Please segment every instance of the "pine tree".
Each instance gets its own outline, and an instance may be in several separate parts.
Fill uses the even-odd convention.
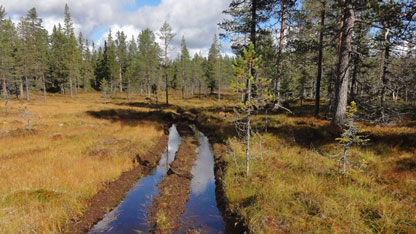
[[[236,81],[237,85],[232,86],[235,88],[239,86],[238,84],[248,84],[248,87],[245,91],[246,100],[238,102],[235,108],[235,112],[237,115],[237,119],[235,122],[236,128],[240,136],[244,136],[246,152],[246,175],[249,176],[250,164],[250,159],[251,155],[250,150],[250,146],[252,131],[251,120],[253,115],[258,111],[264,108],[270,100],[272,96],[269,90],[270,80],[261,77],[255,77],[253,75],[252,69],[259,70],[259,64],[261,64],[261,58],[256,55],[253,44],[250,44],[248,48],[243,50],[243,54],[237,57],[234,63],[234,69],[236,76]],[[259,74],[255,73],[256,76]]]
[[[272,15],[277,1],[263,0],[232,0],[228,9],[222,12],[232,17],[225,19],[218,25],[225,30],[225,34],[221,34],[222,37],[237,36],[232,38],[232,49],[238,54],[252,42],[256,50],[257,47],[257,42],[259,34],[262,30],[262,25],[265,25]],[[248,36],[249,40],[246,40]]]
[[[165,90],[166,94],[166,104],[169,105],[169,80],[168,75],[169,63],[170,63],[169,59],[169,55],[172,49],[172,41],[175,36],[170,25],[166,22],[165,21],[162,27],[161,26],[159,37],[162,41],[162,45],[164,61]]]
[[[92,56],[89,47],[89,42],[88,40],[84,40],[82,33],[81,32],[79,33],[78,42],[80,58],[80,82],[78,82],[78,89],[81,85],[81,81],[82,83],[82,87],[84,92],[86,92],[91,86],[91,82],[93,79],[94,74]]]
[[[354,6],[351,0],[345,0],[345,2],[342,6],[343,14],[343,22],[341,44],[339,58],[339,63],[337,76],[336,83],[336,95],[335,97],[336,103],[332,124],[337,125],[342,125],[345,121],[347,105],[348,90],[348,86],[350,77],[350,62],[352,47],[352,38],[353,30],[355,22],[355,11]]]
[[[109,72],[108,76],[107,78],[110,84],[110,88],[111,94],[115,94],[114,93],[116,89],[117,80],[119,79],[119,67],[116,56],[116,50],[115,43],[112,36],[112,32],[110,28],[107,38],[107,42],[106,40],[107,46],[105,52],[104,50],[104,55],[106,64],[105,65]]]
[[[156,85],[156,98],[158,98],[159,84],[159,71],[158,71],[160,60],[160,55],[161,51],[159,46],[156,42],[155,34],[149,29],[146,29],[141,32],[139,36],[138,57],[139,61],[140,71],[142,75],[145,79],[145,83],[147,94],[147,98],[150,99],[151,97],[152,86]]]
[[[127,38],[123,31],[118,31],[116,34],[116,39],[115,44],[116,48],[117,60],[119,68],[119,91],[122,92],[123,90],[123,77],[126,71],[127,65],[127,44],[126,40]]]
[[[197,53],[196,52],[192,60],[192,67],[194,79],[192,79],[196,81],[198,89],[198,97],[201,98],[202,92],[202,90],[205,84],[204,73],[204,66],[203,68],[204,59],[202,56]]]
[[[5,102],[5,109],[6,115],[8,112],[8,85],[11,81],[14,74],[15,63],[14,52],[16,48],[17,34],[14,25],[11,20],[4,19],[6,13],[4,7],[0,6],[0,68],[2,92],[2,97]]]
[[[127,57],[126,64],[126,71],[125,78],[127,85],[126,90],[127,98],[130,99],[130,95],[132,82],[133,82],[135,77],[137,77],[137,71],[136,73],[138,51],[137,44],[135,39],[133,35],[130,41],[129,41]]]

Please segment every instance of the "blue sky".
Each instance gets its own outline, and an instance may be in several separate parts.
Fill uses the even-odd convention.
[[[161,2],[161,0],[136,0],[132,3],[130,3],[124,6],[123,9],[123,10],[133,12],[145,6],[156,6],[160,4]]]
[[[173,43],[175,50],[172,54],[174,57],[180,46],[180,39],[184,36],[191,54],[199,52],[206,56],[214,35],[220,32],[217,25],[224,17],[222,11],[227,8],[231,0],[17,0],[0,0],[0,5],[4,6],[8,15],[16,24],[22,16],[25,15],[30,8],[34,7],[38,10],[38,14],[43,20],[43,25],[50,33],[54,25],[63,22],[63,17],[65,2],[69,6],[74,23],[76,33],[82,32],[84,36],[98,45],[102,45],[110,28],[114,33],[120,30],[125,32],[129,39],[133,36],[137,37],[140,31],[146,28],[153,30],[156,33],[165,21],[171,25],[176,35]],[[231,52],[227,43],[223,47],[225,52],[229,53]]]

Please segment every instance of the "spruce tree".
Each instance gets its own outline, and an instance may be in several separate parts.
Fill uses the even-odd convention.
[[[52,34],[50,38],[49,61],[49,67],[48,78],[50,82],[51,89],[55,91],[60,90],[63,94],[65,90],[65,85],[67,82],[66,61],[66,57],[65,53],[66,49],[66,38],[62,28],[60,24],[58,24],[58,27],[54,25],[53,29]]]
[[[4,7],[0,6],[0,68],[1,80],[2,92],[1,90],[2,97],[5,103],[5,109],[6,115],[8,112],[8,98],[9,100],[8,91],[8,87],[11,82],[14,75],[15,61],[14,52],[16,48],[16,40],[17,36],[16,31],[14,25],[11,20],[4,19],[6,13]]]
[[[207,81],[208,84],[210,89],[210,94],[213,94],[216,87],[218,87],[220,74],[219,71],[220,51],[220,46],[219,41],[217,35],[214,35],[212,44],[211,45],[209,50],[208,59]]]
[[[64,14],[65,17],[64,22],[64,33],[66,38],[65,43],[65,55],[64,59],[65,69],[65,73],[70,90],[70,96],[73,97],[77,92],[77,80],[80,74],[80,60],[81,58],[78,46],[73,27],[73,23],[68,5],[66,3]]]
[[[183,35],[181,42],[181,46],[180,65],[180,75],[181,79],[180,83],[181,87],[181,94],[183,100],[185,97],[185,89],[190,79],[190,57],[188,49],[186,45],[185,37]]]

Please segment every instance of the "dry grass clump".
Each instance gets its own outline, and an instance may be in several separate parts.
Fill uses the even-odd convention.
[[[115,110],[115,116],[118,110],[129,110],[133,107],[118,105],[117,101],[110,103],[102,103],[100,94],[83,94],[73,99],[58,95],[52,95],[44,102],[42,98],[36,99],[28,103],[16,101],[10,103],[11,110],[8,115],[0,114],[0,233],[54,233],[62,231],[63,225],[69,220],[81,214],[85,210],[87,200],[100,190],[105,182],[117,179],[123,171],[131,169],[137,154],[143,154],[153,147],[163,134],[162,124],[148,120],[131,122],[127,124],[125,119],[114,121],[92,115],[88,112],[97,112],[109,109]],[[22,116],[24,106],[28,106],[32,128],[31,132],[24,130],[24,125],[27,119]],[[145,113],[151,110],[146,108],[134,108],[136,112]]]

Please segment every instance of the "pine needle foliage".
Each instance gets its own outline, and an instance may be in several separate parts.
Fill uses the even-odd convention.
[[[358,110],[356,104],[353,100],[349,106],[347,106],[346,117],[346,122],[343,129],[343,132],[340,137],[336,139],[343,148],[342,156],[339,161],[339,170],[342,166],[343,175],[346,173],[346,166],[350,164],[347,157],[350,147],[355,144],[360,145],[364,144],[370,140],[361,135],[362,131],[360,127],[355,124],[354,117]]]
[[[244,96],[245,98],[236,103],[234,111],[237,116],[236,120],[234,120],[235,127],[240,139],[244,139],[246,150],[246,175],[249,176],[250,162],[250,142],[252,134],[251,119],[254,114],[265,107],[268,102],[273,98],[269,89],[270,85],[270,80],[258,76],[259,66],[261,63],[261,56],[257,56],[255,52],[254,45],[250,44],[248,48],[244,49],[242,55],[239,55],[234,62],[233,67],[236,79],[232,86],[236,91],[240,90],[243,86],[245,84]]]

